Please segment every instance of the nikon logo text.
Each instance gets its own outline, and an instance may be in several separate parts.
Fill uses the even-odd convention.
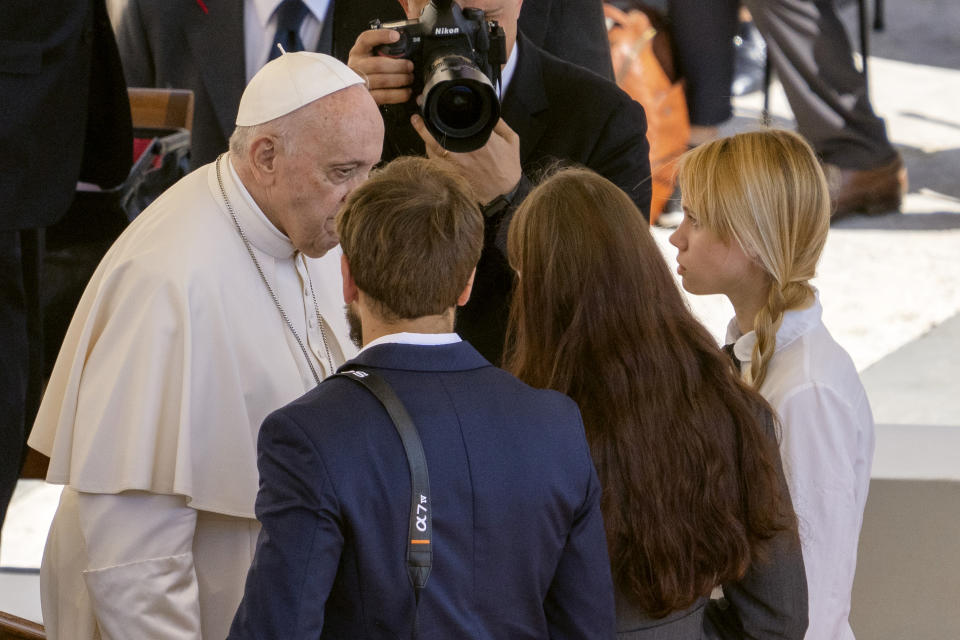
[[[456,35],[460,33],[460,29],[457,27],[437,27],[434,32],[435,35],[440,36],[452,35]]]

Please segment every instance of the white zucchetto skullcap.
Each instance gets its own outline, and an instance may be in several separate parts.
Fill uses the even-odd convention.
[[[239,126],[250,126],[262,124],[290,113],[318,99],[351,86],[365,83],[364,79],[334,57],[316,52],[296,52],[283,54],[263,66],[250,81],[242,95],[235,124]]]

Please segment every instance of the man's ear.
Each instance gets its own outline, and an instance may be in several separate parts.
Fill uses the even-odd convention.
[[[276,176],[278,155],[278,142],[275,136],[266,134],[257,137],[251,142],[248,153],[248,162],[258,182],[265,185],[272,185]]]
[[[476,268],[474,268],[469,277],[466,285],[457,300],[457,306],[464,306],[469,301],[476,272]]]
[[[354,280],[350,269],[349,262],[345,254],[341,254],[341,272],[342,278],[343,296],[345,304],[349,304],[359,299],[359,290]]]

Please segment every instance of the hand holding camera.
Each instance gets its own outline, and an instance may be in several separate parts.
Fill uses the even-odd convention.
[[[495,22],[487,22],[481,9],[462,8],[451,0],[430,0],[418,18],[390,23],[372,22],[373,30],[362,33],[351,51],[348,64],[356,71],[367,77],[371,92],[380,105],[404,102],[414,95],[420,96],[420,109],[428,130],[445,149],[460,152],[470,151],[483,147],[499,118],[500,106],[495,83],[499,83],[501,66],[506,62],[506,41],[503,29]]]
[[[367,80],[368,89],[378,105],[399,104],[405,103],[413,97],[412,86],[414,82],[414,66],[411,60],[386,57],[375,54],[375,47],[396,43],[400,38],[400,34],[392,30],[380,29],[366,31],[360,34],[349,54],[348,66]]]
[[[519,182],[522,176],[522,168],[520,158],[520,142],[518,134],[511,129],[503,119],[499,119],[488,140],[483,146],[470,152],[452,153],[440,145],[429,132],[421,116],[413,115],[410,122],[425,143],[428,157],[441,159],[454,165],[458,171],[471,185],[478,202],[485,205],[501,195],[510,193]]]

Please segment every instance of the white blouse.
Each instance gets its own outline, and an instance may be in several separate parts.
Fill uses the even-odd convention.
[[[852,640],[854,636],[848,621],[859,537],[867,495],[874,448],[874,423],[866,394],[850,356],[836,343],[822,322],[822,310],[818,293],[811,307],[786,312],[776,337],[776,348],[760,391],[781,418],[781,455],[791,495],[798,517],[809,593],[809,623],[807,640]],[[744,368],[749,368],[756,332],[741,335],[734,318],[728,327],[727,342],[734,342],[734,352]]]

